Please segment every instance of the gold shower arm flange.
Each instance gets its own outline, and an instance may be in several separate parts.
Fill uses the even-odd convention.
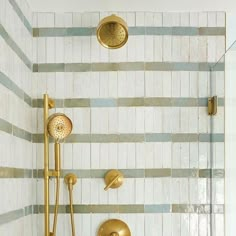
[[[51,109],[55,107],[55,101],[53,99],[49,98],[48,99],[48,105],[49,109]]]

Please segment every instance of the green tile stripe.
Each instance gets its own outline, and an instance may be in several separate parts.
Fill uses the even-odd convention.
[[[188,97],[184,98],[173,97],[169,98],[165,97],[166,98],[160,97],[139,97],[131,98],[126,98],[91,98],[93,99],[84,98],[55,99],[56,107],[59,108],[66,108],[89,107],[142,107],[147,106],[156,107],[207,107],[208,103],[208,98],[192,98]],[[32,104],[33,108],[43,108],[43,99],[33,99]],[[224,106],[224,98],[218,98],[218,106]]]
[[[29,132],[18,127],[17,127],[5,120],[0,118],[0,131],[2,131],[17,137],[28,141],[32,141],[32,134]]]
[[[122,98],[88,98],[74,98],[58,99],[54,99],[56,108],[61,108],[92,107],[127,107],[148,106],[181,107],[194,107],[198,106],[203,107],[207,107],[208,98],[195,98],[187,97],[183,98],[173,97],[136,97],[132,98],[128,97]],[[18,98],[22,100],[30,106],[36,108],[43,108],[43,99],[36,99],[32,98],[26,93],[6,75],[0,71],[0,84],[15,94]],[[218,98],[218,106],[224,106],[224,98],[220,97],[222,98]]]
[[[163,178],[167,177],[178,178],[224,178],[225,174],[224,169],[182,169],[160,168],[155,168],[151,169],[119,169],[123,174],[125,178]],[[26,169],[10,167],[0,167],[0,179],[3,178],[43,178],[43,169]],[[65,175],[72,172],[77,175],[79,179],[86,178],[104,178],[105,174],[110,170],[104,169],[62,169],[60,178],[64,178]]]
[[[136,26],[138,27],[129,27],[128,31],[130,36],[135,35],[163,35],[186,36],[225,36],[226,32],[226,28],[224,27],[199,27],[201,28],[195,27],[142,27]],[[33,31],[33,37],[61,37],[84,36],[95,36],[96,34],[96,28],[94,27],[80,27],[56,28],[58,27],[50,28],[46,28],[40,27],[42,28],[34,28]]]
[[[32,62],[30,60],[22,50],[15,42],[7,32],[3,26],[3,25],[0,24],[0,34],[5,41],[8,45],[17,55],[27,67],[31,70],[32,70]]]
[[[96,214],[107,213],[120,213],[124,214],[137,213],[188,213],[209,214],[211,213],[216,214],[224,214],[224,205],[220,204],[146,204],[148,205],[140,204],[116,205],[113,204],[109,205],[100,204],[98,205],[80,205],[74,204],[73,206],[75,214],[87,214],[92,213]],[[69,214],[70,210],[69,205],[59,205],[59,214]],[[40,214],[44,213],[44,205],[38,205],[34,207],[34,214]],[[50,213],[53,213],[54,207],[50,205]]]
[[[119,169],[123,174],[125,178],[163,178],[167,177],[178,178],[224,178],[225,174],[224,169],[181,169],[161,168],[156,168],[152,169]],[[61,171],[61,175],[60,177],[62,178],[69,173],[73,173],[77,175],[79,179],[86,178],[104,178],[105,174],[110,170],[104,169],[62,169]],[[38,169],[40,170],[34,170],[34,178],[43,178],[43,169]]]
[[[29,169],[16,168],[8,167],[0,167],[0,178],[32,178],[33,176],[33,170]]]
[[[122,62],[118,63],[51,63],[33,64],[33,72],[81,72],[98,71],[96,72],[103,71],[210,71],[210,68],[214,66],[216,63],[198,62],[200,63],[194,62]],[[224,63],[218,63],[214,70],[215,71],[224,71],[224,67],[225,67]]]
[[[26,207],[12,211],[5,213],[1,214],[0,217],[0,225],[2,225],[19,219],[25,216],[27,216],[33,213],[33,206],[26,206]]]
[[[64,141],[67,143],[115,143],[130,142],[134,143],[143,142],[224,142],[224,134],[215,133],[213,134],[181,133],[177,134],[167,133],[148,133],[146,134],[72,134]],[[33,134],[12,124],[5,120],[0,118],[0,131],[5,132],[17,137],[28,141],[32,141],[34,143],[43,143],[43,134]],[[50,138],[50,142],[54,142],[54,140]]]
[[[175,134],[167,133],[154,133],[150,134],[71,134],[65,141],[65,143],[123,143],[123,142],[127,143],[132,142],[132,143],[145,142],[224,142],[224,134],[202,134],[192,133],[194,134],[186,133]],[[43,143],[43,134],[32,134],[32,141],[35,143]],[[53,142],[52,138],[50,141]]]
[[[32,37],[33,33],[33,30],[30,23],[25,16],[21,9],[18,5],[16,1],[14,0],[8,0],[9,2],[12,6],[14,10],[18,16],[20,20],[21,20],[23,24],[30,34]]]
[[[0,84],[9,90],[13,93],[20,99],[22,100],[30,106],[32,107],[32,101],[33,99],[26,93],[15,83],[6,75],[2,72],[0,70]]]

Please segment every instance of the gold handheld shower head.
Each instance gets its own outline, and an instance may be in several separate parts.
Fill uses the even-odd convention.
[[[55,113],[48,118],[47,128],[49,135],[57,141],[66,138],[71,133],[72,129],[72,122],[65,114],[61,113]]]

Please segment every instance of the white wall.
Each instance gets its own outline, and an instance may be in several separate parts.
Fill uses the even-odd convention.
[[[228,11],[230,12],[236,10],[236,4],[235,0],[224,0],[226,1],[218,0],[180,0],[176,1],[170,0],[145,0],[147,1],[139,0],[118,0],[100,0],[102,1],[94,0],[90,0],[86,1],[82,0],[35,0],[28,0],[33,10],[38,12],[42,11],[47,12],[49,11],[54,12],[72,12],[95,11],[159,11],[157,12],[164,11],[168,12],[171,11]]]

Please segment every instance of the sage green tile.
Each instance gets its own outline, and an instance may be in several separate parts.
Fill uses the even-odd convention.
[[[87,63],[67,63],[69,64],[65,64],[65,72],[84,72],[91,71],[92,65],[93,64]],[[58,71],[53,71],[56,72]]]
[[[43,143],[44,141],[44,139],[43,134],[32,134],[32,142],[35,143]]]
[[[47,64],[43,63],[45,64],[41,63],[43,64],[38,64],[38,72],[65,72],[65,64],[63,63],[49,63]]]
[[[172,98],[171,100],[172,106],[181,107],[194,107],[198,105],[198,100],[195,98]]]
[[[143,169],[119,169],[123,174],[125,178],[141,178],[145,177],[145,170]]]
[[[171,169],[169,168],[163,168],[161,169],[145,169],[145,177],[170,177],[171,175]]]
[[[30,96],[28,94],[24,93],[24,100],[28,105],[32,107],[32,100]]]
[[[20,7],[19,7],[17,2],[14,0],[9,0],[10,5],[11,4],[13,9],[18,16],[18,17],[21,21],[30,34],[31,36],[32,34],[32,27],[29,21],[28,21]]]
[[[120,134],[119,137],[119,142],[144,142],[144,134]]]
[[[198,177],[199,173],[198,174],[198,169],[172,169],[171,172],[171,176],[175,178],[179,178],[177,177],[184,178],[193,178]]]
[[[39,28],[37,29],[38,31],[38,36],[41,37],[59,37],[66,36],[67,34],[67,29],[65,28]]]
[[[66,138],[65,142],[68,143],[87,143],[91,142],[91,135],[89,134],[72,134]]]
[[[94,35],[95,29],[96,28],[84,27],[80,27],[78,28],[75,27],[71,28],[67,28],[66,31],[66,35],[71,36],[89,36]]]
[[[117,70],[120,71],[143,71],[145,68],[145,63],[143,62],[120,62],[122,63],[118,63],[117,66]]]
[[[120,212],[119,207],[120,209],[120,205],[91,205],[91,213],[118,213]]]
[[[129,35],[145,35],[146,31],[146,27],[129,27],[128,32],[129,30]]]
[[[13,130],[12,125],[8,122],[0,118],[0,130],[7,133],[11,134]]]
[[[91,99],[90,104],[91,107],[116,107],[117,105],[116,99]]]
[[[197,142],[198,140],[198,134],[172,134],[172,142]]]
[[[225,36],[226,34],[226,28],[224,27],[200,27],[199,30],[199,35],[217,36],[217,35],[221,36],[219,35]]]
[[[132,205],[128,204],[130,205],[119,205],[119,213],[144,213],[144,205]]]
[[[118,102],[117,102],[119,107],[125,107],[134,106],[132,107],[139,106],[144,106],[144,98],[118,98]]]
[[[171,208],[170,204],[158,204],[156,205],[144,205],[144,213],[169,213],[171,212]]]
[[[108,143],[119,142],[119,135],[117,134],[91,134],[91,142],[96,143]]]
[[[0,215],[0,225],[2,225],[16,220],[22,217],[24,217],[24,209],[19,209],[17,210],[11,211]]]
[[[148,142],[171,142],[171,134],[165,133],[156,133],[158,134],[154,133],[153,134],[151,133],[149,134],[145,134],[145,141]]]
[[[92,213],[92,206],[90,205],[73,205],[74,209],[74,213],[80,213],[78,214],[88,213]],[[69,213],[70,213],[70,208],[68,204],[66,207],[66,212]]]
[[[167,107],[172,105],[172,98],[158,98],[152,97],[154,98],[144,98],[144,102],[145,106],[163,106]]]
[[[202,142],[224,142],[224,134],[219,134],[219,133],[217,134],[199,134],[199,141]]]
[[[95,63],[91,64],[91,71],[118,71],[119,69],[119,63]]]
[[[64,107],[90,107],[90,99],[65,99],[64,102]]]

